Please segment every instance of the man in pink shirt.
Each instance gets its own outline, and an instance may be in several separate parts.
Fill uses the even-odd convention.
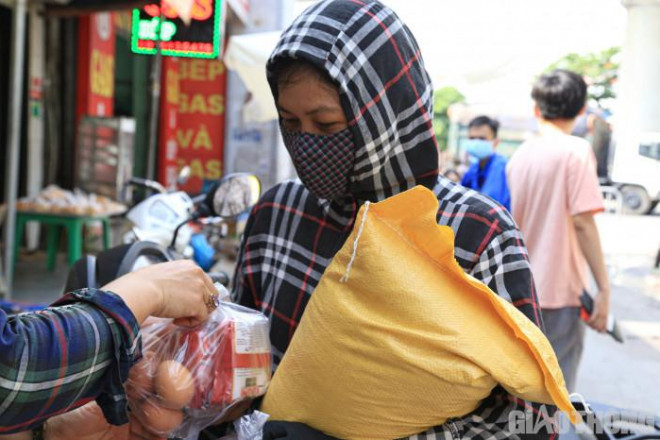
[[[525,238],[537,289],[547,336],[555,350],[569,390],[574,389],[584,338],[584,328],[579,315],[580,297],[588,285],[588,268],[592,272],[598,287],[593,314],[587,324],[599,332],[605,331],[610,303],[610,287],[594,215],[604,209],[596,171],[595,157],[590,145],[585,140],[570,135],[576,119],[585,109],[587,87],[582,77],[570,71],[556,70],[540,77],[533,87],[532,96],[535,102],[535,115],[539,123],[539,136],[524,143],[511,158],[507,169],[512,205],[511,211]]]

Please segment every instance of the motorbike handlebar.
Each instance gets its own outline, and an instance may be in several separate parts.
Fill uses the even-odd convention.
[[[153,180],[145,179],[137,177],[133,177],[125,182],[122,187],[121,194],[121,201],[127,201],[127,187],[132,186],[141,187],[162,194],[167,192],[166,188],[158,182]]]
[[[124,186],[138,186],[146,188],[161,193],[166,193],[167,191],[163,185],[156,181],[135,177],[133,177],[125,183]]]
[[[207,194],[205,193],[203,193],[196,196],[192,197],[192,202],[193,200],[194,205],[197,205],[204,202],[207,196]]]

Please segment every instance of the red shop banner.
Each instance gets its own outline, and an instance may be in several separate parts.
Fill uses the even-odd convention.
[[[226,72],[223,63],[217,60],[193,59],[179,58],[179,93],[176,138],[178,149],[178,168],[188,165],[191,170],[191,178],[183,189],[190,193],[198,193],[222,177],[225,124]]]
[[[98,116],[112,116],[114,111],[114,83],[115,61],[115,31],[112,13],[104,12],[81,17],[79,21],[78,66],[78,81],[77,110],[78,122],[83,115]]]
[[[178,154],[179,149],[177,139],[178,111],[180,95],[179,86],[179,59],[170,57],[164,57],[163,62],[162,77],[163,93],[161,93],[160,116],[159,157],[158,180],[167,187],[175,185],[179,173]]]

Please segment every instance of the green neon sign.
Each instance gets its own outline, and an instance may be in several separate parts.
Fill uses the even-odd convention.
[[[140,54],[155,55],[159,35],[161,51],[164,56],[171,56],[216,59],[220,54],[222,23],[222,0],[206,0],[205,2],[210,12],[200,19],[193,17],[190,26],[185,25],[181,19],[171,13],[171,9],[161,16],[159,3],[145,5],[141,8],[133,10],[132,19],[132,52]]]
[[[157,40],[158,31],[160,28],[160,40],[166,42],[171,41],[173,36],[177,33],[177,27],[173,22],[165,20],[161,23],[161,19],[158,17],[154,17],[149,20],[140,19],[138,27],[138,38],[141,40]]]

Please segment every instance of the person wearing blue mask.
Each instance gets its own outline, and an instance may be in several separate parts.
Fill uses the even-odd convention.
[[[466,187],[477,191],[492,198],[502,204],[506,209],[510,211],[510,195],[506,179],[506,170],[507,158],[494,152],[499,142],[498,136],[499,122],[487,116],[478,116],[471,121],[468,126],[468,139],[465,143],[465,150],[474,162],[463,176],[461,184]]]

